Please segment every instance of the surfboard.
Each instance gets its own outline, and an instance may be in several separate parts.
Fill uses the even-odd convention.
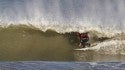
[[[83,48],[73,49],[76,51],[84,51],[90,48],[91,47],[85,47],[87,48]]]
[[[88,50],[93,47],[97,45],[97,43],[96,43],[94,44],[93,44],[89,47],[81,48],[73,49],[76,51],[83,51]]]

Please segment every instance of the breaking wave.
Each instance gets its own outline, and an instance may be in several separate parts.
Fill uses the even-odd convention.
[[[125,35],[124,33],[118,34],[111,36],[104,35],[104,33],[102,33],[92,30],[94,31],[88,31],[89,33],[90,40],[89,42],[91,43],[92,47],[89,47],[82,50],[93,50],[101,54],[109,54],[113,55],[118,54],[125,55],[125,47],[124,49],[125,43]],[[72,48],[78,48],[79,40],[78,36],[77,35],[78,32],[74,32],[76,31],[72,32],[73,31],[69,32],[63,33],[59,33],[51,29],[52,30],[48,30],[44,32],[39,29],[32,26],[20,25],[13,25],[9,26],[5,28],[1,27],[0,30],[0,32],[5,31],[10,33],[11,31],[11,35],[15,35],[16,33],[14,32],[20,33],[20,31],[21,29],[22,37],[27,37],[27,33],[32,35],[33,33],[37,33],[39,30],[39,34],[40,32],[41,36],[45,36],[47,38],[51,37],[53,39],[50,39],[50,41],[53,40],[57,40],[59,41],[65,40],[66,41],[61,43],[60,41],[60,45],[60,46],[64,46],[63,45],[66,44],[65,46],[72,46]],[[50,46],[54,46],[58,43],[55,44],[55,42],[51,42],[54,44]],[[60,40],[60,37],[64,37],[62,38]],[[41,42],[43,41],[41,40],[40,40]],[[37,32],[34,32],[35,31]]]
[[[62,36],[63,35],[66,40],[66,44],[63,40],[62,46],[64,43],[68,46],[70,45],[78,47],[77,46],[79,42],[79,41],[76,35],[76,32],[82,33],[83,32],[89,32],[90,39],[90,43],[94,46],[89,48],[90,49],[101,52],[101,54],[103,50],[103,53],[108,54],[124,54],[125,50],[124,45],[125,47],[125,19],[124,21],[125,17],[124,15],[125,13],[124,5],[125,7],[125,0],[119,0],[121,1],[115,0],[103,0],[105,1],[97,0],[72,0],[10,0],[0,0],[0,20],[1,30],[7,29],[11,28],[10,30],[13,29],[17,30],[19,26],[20,29],[20,26],[27,29],[27,27],[33,29],[33,33],[35,29],[36,30],[39,30],[45,32],[41,35],[49,36],[47,35],[50,34],[50,35],[54,33],[58,34]],[[32,30],[30,31],[29,35],[31,39],[32,36]],[[25,37],[25,29],[24,32],[24,36],[23,34],[21,35]],[[50,33],[46,33],[48,32],[46,31],[51,30]],[[50,40],[54,40],[55,39],[54,37]],[[16,32],[17,32],[18,35],[18,29]],[[4,43],[4,40],[1,42]],[[14,34],[13,32],[10,33]],[[53,45],[52,43],[53,47],[55,44]]]

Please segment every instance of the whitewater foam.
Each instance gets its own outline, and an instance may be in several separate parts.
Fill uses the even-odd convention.
[[[125,55],[125,40],[112,40],[108,41],[105,41],[97,44],[96,46],[90,47],[83,49],[81,50],[93,50],[101,54],[108,54],[112,55],[119,54]]]

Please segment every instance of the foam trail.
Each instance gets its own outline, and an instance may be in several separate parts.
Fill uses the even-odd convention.
[[[111,54],[109,55],[113,54],[111,55],[120,54],[125,55],[125,46],[124,48],[125,44],[125,40],[109,40],[111,41],[107,41],[99,43],[95,46],[89,48],[81,49],[82,50],[94,50],[102,54]]]

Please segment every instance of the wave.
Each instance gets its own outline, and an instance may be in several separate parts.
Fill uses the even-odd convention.
[[[53,60],[51,61],[55,60],[68,61],[75,60],[73,52],[74,52],[73,49],[79,48],[78,43],[79,45],[79,39],[77,35],[78,32],[73,32],[59,33],[53,30],[48,30],[44,32],[39,29],[32,26],[20,25],[10,25],[12,26],[4,27],[0,27],[0,46],[1,50],[0,53],[3,53],[3,55],[0,55],[0,60]],[[125,43],[125,35],[123,34],[118,34],[114,36],[110,37],[108,36],[104,36],[103,33],[102,33],[95,31],[89,31],[89,33],[90,41],[91,45],[97,44],[95,46],[84,49],[85,51],[90,50],[94,51],[100,54],[104,54],[115,55],[119,54],[121,55],[125,55],[125,47],[124,49]],[[5,57],[7,58],[4,58]]]
[[[92,47],[87,47],[89,48],[84,49],[85,51],[90,50],[94,51],[100,54],[106,54],[115,55],[119,54],[121,55],[125,55],[125,47],[124,49],[125,43],[125,15],[124,17],[125,11],[125,0],[119,0],[121,1],[113,0],[93,0],[95,1],[89,0],[10,0],[0,0],[0,48],[2,55],[0,53],[0,60],[15,60],[13,59],[20,60],[70,60],[74,60],[73,48],[74,49],[79,48],[78,43],[79,45],[79,39],[77,35],[77,33],[89,32],[90,41],[89,42],[91,43]]]

